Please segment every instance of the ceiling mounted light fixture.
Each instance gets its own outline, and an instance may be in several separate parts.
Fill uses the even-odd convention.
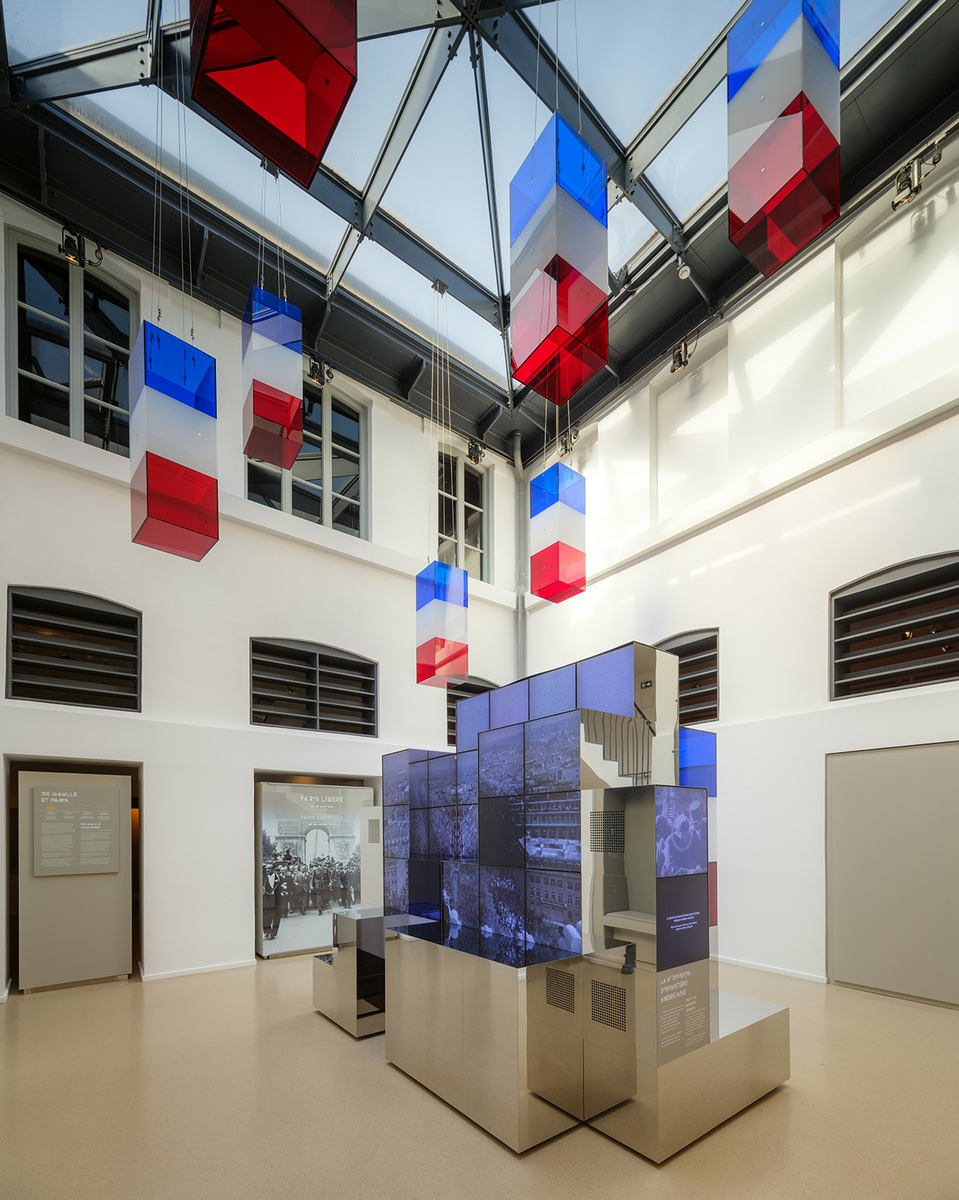
[[[900,169],[896,176],[895,185],[895,198],[891,203],[891,207],[894,212],[915,198],[922,191],[923,168],[933,169],[940,161],[942,156],[940,143],[933,143]]]
[[[677,258],[677,270],[679,278],[684,281],[689,280],[691,273],[691,269],[682,256],[681,254]]]
[[[673,349],[670,369],[670,373],[675,373],[683,369],[688,365],[689,353],[687,343],[683,341]]]
[[[65,226],[62,229],[62,241],[58,248],[59,252],[70,262],[80,267],[85,267],[93,261],[86,258],[84,236],[77,231]],[[96,265],[101,265],[103,260],[102,250],[98,242],[94,253]]]

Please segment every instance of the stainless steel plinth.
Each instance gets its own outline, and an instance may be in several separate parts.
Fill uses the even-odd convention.
[[[386,1056],[389,1061],[445,1100],[515,1151],[524,1151],[580,1123],[579,1119],[531,1093],[527,1085],[526,971],[403,934],[386,940],[387,995],[389,1008],[386,1035]]]
[[[334,914],[334,949],[332,954],[315,956],[313,960],[313,1007],[358,1038],[383,1032],[385,1028],[385,985],[383,952],[384,932],[382,911],[370,916],[344,912]]]

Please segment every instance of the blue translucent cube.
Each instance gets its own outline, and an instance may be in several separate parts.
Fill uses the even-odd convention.
[[[679,784],[683,787],[701,787],[706,788],[708,796],[716,797],[716,734],[712,732],[681,726],[679,730]]]
[[[515,241],[554,186],[558,185],[603,225],[607,225],[606,164],[559,114],[554,114],[510,184],[511,244]]]
[[[729,33],[727,41],[728,55],[728,99],[732,99],[790,27],[801,16],[805,16],[835,65],[839,68],[839,40],[840,0],[753,0],[751,5]]]
[[[554,504],[561,503],[585,515],[585,478],[562,463],[556,463],[530,482],[530,517],[533,518]]]
[[[148,322],[143,322],[141,333],[143,377],[142,384],[210,417],[216,418],[216,379],[214,358],[172,334]]]

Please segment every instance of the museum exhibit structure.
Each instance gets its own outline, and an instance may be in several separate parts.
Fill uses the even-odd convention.
[[[533,595],[557,603],[584,591],[586,586],[586,478],[560,461],[530,481],[530,520],[529,527],[530,589]]]
[[[458,702],[456,753],[409,750],[383,757],[384,897],[392,933],[386,936],[386,1058],[518,1152],[584,1121],[659,1163],[789,1078],[788,1009],[710,989],[706,787],[679,787],[678,660],[671,654],[633,643]]]
[[[366,899],[374,905],[382,900],[378,885],[381,873],[378,838],[381,809],[374,807],[373,788],[260,782],[255,787],[256,873],[256,953],[263,957],[328,949],[333,943],[333,913],[353,909]],[[375,822],[377,842],[370,843],[370,822]],[[364,898],[363,887],[371,894]]]

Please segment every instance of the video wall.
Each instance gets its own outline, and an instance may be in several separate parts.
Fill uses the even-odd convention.
[[[464,949],[473,929],[482,937],[509,939],[524,946],[541,945],[574,952],[581,948],[580,719],[578,710],[476,731],[476,749],[450,754],[411,750],[384,756],[384,902],[396,910],[441,919],[450,926],[451,936]]]

